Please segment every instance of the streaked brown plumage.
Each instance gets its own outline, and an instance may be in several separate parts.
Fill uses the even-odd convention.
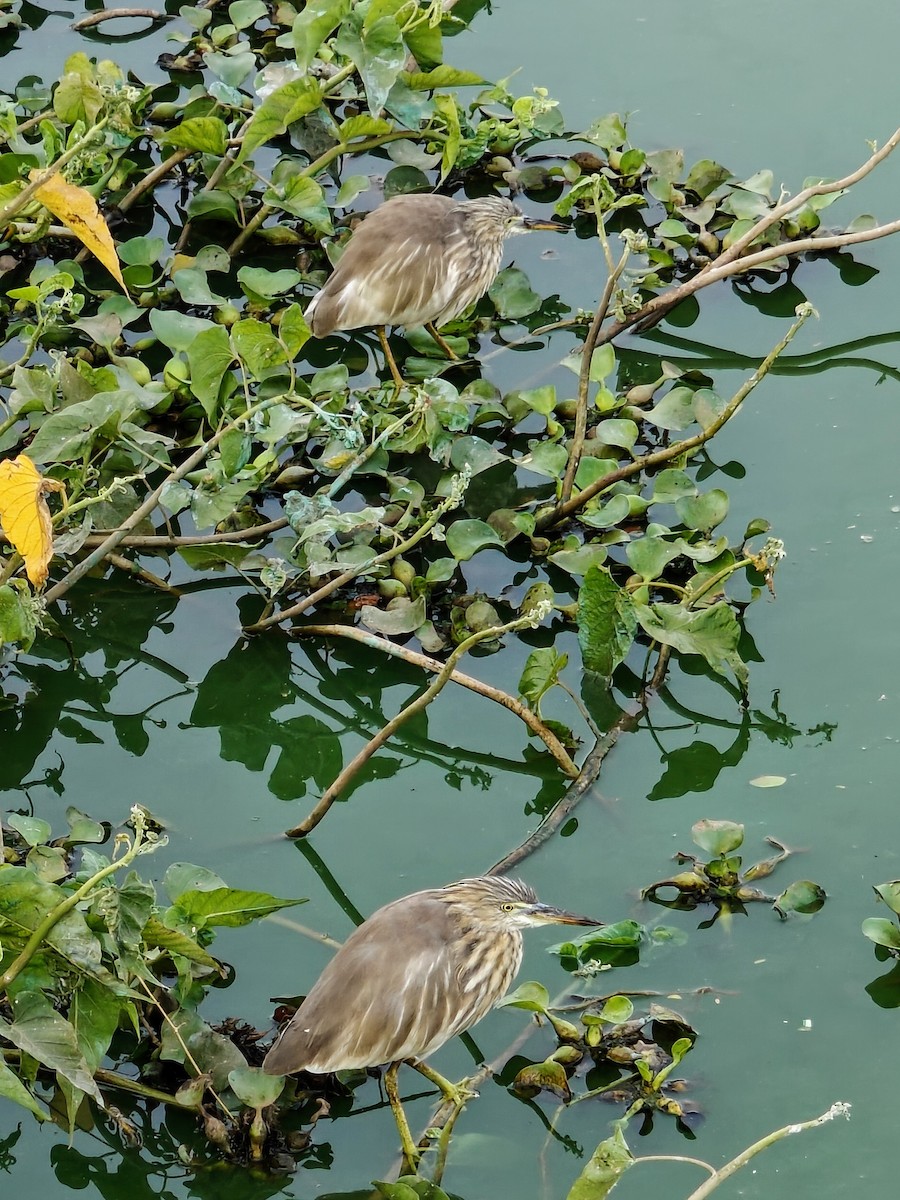
[[[506,992],[522,961],[522,927],[550,923],[593,925],[602,923],[541,904],[529,886],[503,877],[480,877],[408,895],[383,907],[357,928],[332,959],[265,1059],[263,1070],[274,1075],[306,1070],[318,1074],[427,1057],[451,1038],[477,1023]]]
[[[499,271],[506,236],[534,229],[565,229],[559,223],[525,218],[509,200],[496,196],[460,201],[441,195],[403,195],[392,198],[368,215],[353,233],[333,274],[307,307],[306,318],[313,335],[321,338],[335,331],[376,326],[396,382],[403,383],[386,343],[384,325],[425,325],[450,357],[455,357],[435,329],[459,315],[486,292]]]

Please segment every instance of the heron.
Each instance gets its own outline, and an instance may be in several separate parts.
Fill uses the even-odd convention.
[[[595,926],[602,922],[541,903],[530,885],[504,876],[483,876],[413,893],[387,904],[361,924],[335,954],[264,1059],[263,1071],[280,1076],[303,1070],[317,1075],[389,1064],[384,1084],[399,1130],[405,1158],[413,1165],[418,1155],[400,1102],[396,1076],[401,1063],[407,1061],[437,1085],[447,1099],[460,1106],[466,1095],[421,1061],[481,1020],[506,993],[522,962],[524,928],[548,924]]]
[[[559,222],[527,217],[508,199],[494,196],[460,201],[437,194],[409,194],[392,197],[370,213],[354,231],[333,273],[313,299],[304,314],[312,334],[320,339],[334,332],[375,326],[389,369],[398,388],[405,384],[388,343],[385,325],[424,325],[449,360],[458,358],[436,328],[456,318],[486,292],[499,272],[506,237],[533,230],[565,231],[567,227]]]

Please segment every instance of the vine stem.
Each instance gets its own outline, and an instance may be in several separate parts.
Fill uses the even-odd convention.
[[[575,514],[594,497],[616,483],[680,457],[691,455],[714,436],[736,413],[745,399],[763,378],[809,317],[816,312],[810,304],[798,305],[797,317],[785,335],[735,394],[719,415],[697,435],[684,439],[665,448],[640,457],[596,480],[566,502],[560,502],[551,510],[541,515],[536,522],[536,532],[542,532]]]
[[[454,670],[450,677],[453,682],[503,706],[520,718],[528,727],[531,732],[543,740],[549,751],[566,775],[572,778],[578,777],[579,769],[558,739],[531,709],[509,694],[470,675]],[[382,637],[353,626],[332,624],[294,626],[290,631],[293,636],[341,637],[356,641],[380,652],[398,658],[424,670],[439,674],[444,665],[437,659],[396,644]]]
[[[0,992],[5,993],[21,972],[27,965],[53,928],[70,912],[103,880],[128,865],[142,853],[165,844],[146,830],[143,813],[139,808],[133,808],[131,814],[135,830],[133,842],[122,858],[109,864],[94,874],[74,892],[50,910],[34,930],[20,953],[0,977]]]
[[[744,1150],[724,1166],[715,1171],[712,1177],[690,1194],[687,1200],[704,1200],[722,1183],[749,1163],[757,1154],[786,1137],[818,1127],[840,1116],[849,1119],[850,1105],[845,1102],[836,1102],[829,1110],[818,1117],[808,1121],[785,1126],[767,1135]]]
[[[297,838],[307,836],[321,821],[336,799],[363,766],[381,746],[385,744],[397,729],[412,717],[426,708],[450,680],[457,662],[475,645],[527,627],[534,627],[546,614],[546,606],[538,605],[531,612],[508,623],[475,632],[456,647],[432,683],[414,700],[402,709],[369,741],[339,774],[304,820],[286,832],[286,837]]]

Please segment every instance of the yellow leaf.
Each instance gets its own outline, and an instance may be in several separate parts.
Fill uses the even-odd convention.
[[[58,481],[41,476],[31,459],[20,454],[17,458],[0,461],[0,520],[9,540],[24,560],[28,578],[34,587],[41,587],[48,576],[48,567],[53,551],[52,527],[50,513],[43,494],[48,491],[64,492],[63,485]]]
[[[67,182],[58,172],[39,187],[35,194],[37,199],[55,216],[66,225],[108,270],[127,294],[127,288],[121,272],[120,265],[112,237],[92,195],[85,189]],[[39,172],[31,171],[30,178],[34,178]]]

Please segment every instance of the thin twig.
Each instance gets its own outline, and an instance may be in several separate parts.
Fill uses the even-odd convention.
[[[230,430],[237,427],[251,416],[276,402],[273,398],[256,404],[223,426],[210,438],[198,447],[179,467],[175,469],[153,490],[142,504],[115,530],[98,546],[94,549],[44,595],[45,603],[51,603],[60,598],[81,578],[118,546],[124,537],[155,509],[166,487],[178,481],[199,466]]]
[[[450,677],[453,682],[503,706],[520,718],[534,735],[541,738],[554,758],[566,774],[573,778],[578,777],[579,769],[559,740],[531,709],[509,694],[462,672],[453,670]],[[372,634],[355,626],[331,624],[293,626],[289,632],[294,636],[340,637],[358,642],[378,651],[403,660],[421,669],[435,673],[441,672],[444,665],[440,660],[396,644],[378,635]]]
[[[696,435],[682,440],[662,449],[635,459],[591,483],[565,503],[559,503],[551,510],[541,515],[536,522],[536,532],[542,532],[575,514],[594,497],[616,483],[659,466],[683,455],[691,455],[714,436],[736,413],[747,396],[767,374],[771,367],[808,318],[814,311],[810,305],[800,305],[796,319],[782,339],[736,393],[718,416]]]

